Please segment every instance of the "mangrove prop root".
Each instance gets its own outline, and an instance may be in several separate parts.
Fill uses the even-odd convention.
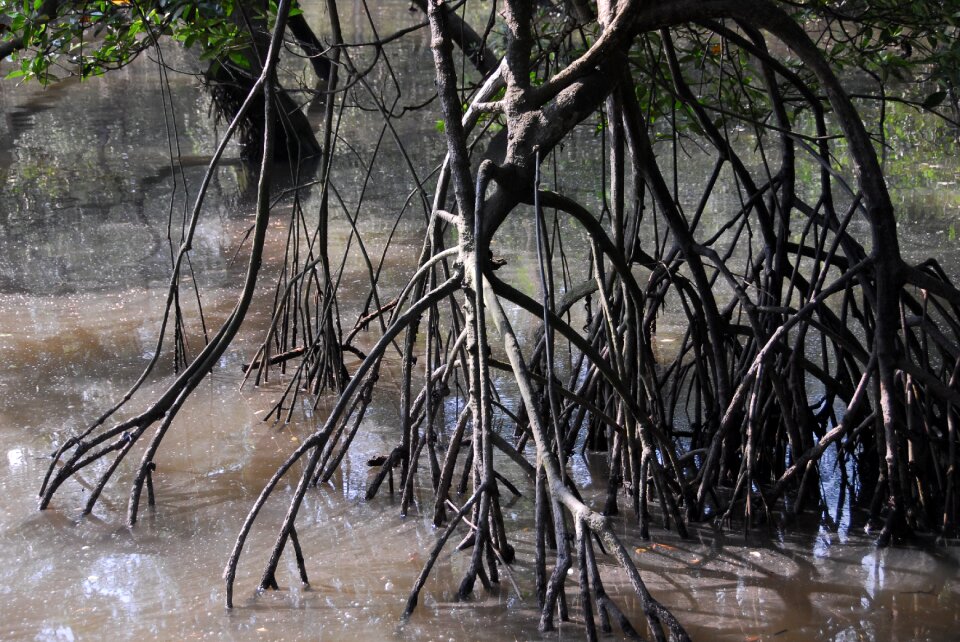
[[[411,618],[430,574],[454,534],[470,555],[458,595],[496,587],[516,555],[500,489],[532,496],[534,572],[540,629],[579,615],[589,640],[619,627],[627,637],[687,640],[683,625],[649,592],[614,523],[630,519],[643,539],[669,527],[685,538],[692,519],[742,520],[745,527],[811,506],[822,510],[818,463],[828,454],[862,476],[860,495],[883,546],[913,532],[954,533],[960,516],[957,424],[960,418],[960,295],[935,260],[911,267],[901,259],[892,204],[867,130],[823,55],[781,5],[765,0],[693,0],[599,3],[595,41],[583,52],[566,50],[563,39],[538,43],[529,3],[506,0],[500,8],[506,51],[498,66],[470,49],[487,74],[464,110],[449,22],[456,17],[436,0],[418,3],[427,13],[446,155],[434,178],[432,198],[393,125],[396,114],[368,82],[373,68],[392,75],[384,50],[365,70],[356,67],[349,48],[335,47],[326,88],[319,222],[295,204],[268,334],[243,370],[257,384],[278,370],[289,379],[269,418],[289,418],[302,394],[339,391],[331,413],[270,478],[241,528],[225,570],[227,605],[232,606],[237,569],[249,532],[284,477],[299,477],[260,578],[261,588],[277,588],[279,559],[290,543],[302,582],[308,582],[309,541],[295,524],[306,494],[329,482],[362,429],[387,354],[400,355],[397,439],[368,486],[366,500],[376,502],[384,480],[398,493],[401,514],[423,512],[441,529],[407,601],[402,618]],[[382,292],[383,257],[377,266],[358,225],[364,198],[349,212],[333,182],[339,115],[350,92],[360,92],[384,119],[381,141],[392,136],[415,185],[408,201],[422,206],[426,231],[415,271],[399,292]],[[156,403],[135,417],[110,425],[106,422],[138,388],[86,430],[59,446],[41,489],[41,508],[70,479],[96,462],[106,462],[86,506],[88,513],[145,431],[155,430],[134,475],[127,518],[135,523],[143,486],[155,504],[155,455],[183,403],[231,343],[252,301],[271,211],[269,162],[263,162],[250,262],[242,294],[227,321]],[[594,209],[564,193],[555,149],[568,140],[576,124],[599,113],[603,125],[602,206]],[[741,116],[713,98],[726,88],[698,89],[683,62],[695,47],[718,35],[741,55],[723,59],[741,88],[760,70],[750,94],[770,118]],[[535,242],[536,293],[529,294],[498,272],[492,249],[507,220],[529,216]],[[360,257],[370,283],[364,309],[345,338],[340,326],[338,291],[349,258]],[[568,463],[579,448],[607,455],[600,512],[579,490]],[[710,175],[692,192],[679,188],[684,138],[692,131],[709,159]],[[640,602],[638,622],[606,591],[598,555],[612,556]],[[662,137],[634,89],[641,85],[668,99],[671,118],[685,118],[687,129]],[[328,257],[328,217],[335,201],[346,211],[351,233],[338,267]],[[181,338],[178,281],[191,242],[188,234],[176,262],[167,309]],[[283,25],[277,28],[257,89],[269,97]],[[570,260],[572,228],[590,238],[581,262]],[[483,116],[503,124],[506,142],[476,129]],[[800,59],[811,78],[801,77],[773,52],[785,50]],[[851,177],[835,161],[838,136],[855,169]],[[361,332],[379,334],[374,346],[364,352],[352,344]],[[577,5],[563,32],[569,35],[590,8]],[[344,350],[363,356],[352,375],[344,368]],[[749,150],[731,135],[738,127],[753,132]],[[799,187],[799,163],[815,168],[809,183]],[[335,1],[329,1],[335,41],[341,42]],[[801,131],[796,104],[812,117]],[[476,158],[477,141],[490,142],[483,159]],[[342,88],[336,81],[338,68],[350,78]],[[683,331],[667,337],[668,321]],[[371,181],[374,157],[362,173]]]

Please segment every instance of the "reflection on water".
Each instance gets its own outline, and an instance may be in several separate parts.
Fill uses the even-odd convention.
[[[514,571],[522,596],[505,583],[495,595],[481,592],[467,604],[452,599],[469,554],[447,552],[436,569],[411,623],[399,626],[403,602],[437,533],[418,511],[402,520],[388,497],[364,503],[369,456],[393,447],[396,402],[385,367],[385,384],[352,451],[331,484],[307,496],[299,529],[312,584],[300,587],[293,561],[286,559],[278,576],[282,590],[258,595],[254,591],[273,526],[287,509],[282,496],[269,504],[249,543],[238,583],[237,609],[225,611],[221,569],[247,510],[282,458],[316,427],[317,418],[306,412],[289,425],[273,426],[260,421],[282,384],[237,391],[243,346],[259,339],[251,330],[181,412],[157,459],[157,503],[133,530],[124,526],[125,486],[109,486],[93,516],[77,519],[91,476],[82,477],[57,496],[53,510],[37,513],[34,498],[53,446],[118,397],[151,356],[169,260],[168,214],[182,212],[215,138],[204,99],[187,78],[174,78],[171,96],[185,152],[196,156],[171,169],[158,87],[152,67],[141,65],[106,79],[45,90],[30,88],[0,92],[0,390],[0,544],[0,637],[7,639],[356,639],[493,640],[537,638],[532,563],[531,487],[520,483],[524,496],[504,505],[518,555]],[[945,639],[955,637],[960,618],[956,550],[876,549],[849,528],[850,508],[837,501],[830,507],[840,531],[822,529],[815,535],[695,531],[689,542],[655,530],[656,543],[642,542],[626,524],[621,531],[656,597],[672,608],[696,639],[762,640]],[[244,183],[234,164],[220,170],[195,244],[194,265],[210,323],[222,319],[232,306],[242,266],[230,260],[250,222]],[[389,168],[380,168],[364,210],[378,228],[404,196],[390,192]],[[403,220],[396,242],[410,259],[418,248],[422,222],[414,213]],[[571,472],[588,495],[598,461],[574,458]],[[533,247],[528,223],[510,223],[516,247],[504,251],[512,257]],[[609,563],[609,589],[638,611],[623,576]],[[504,272],[522,287],[535,287],[524,265],[513,258]],[[669,354],[680,335],[664,320],[657,347]],[[278,220],[271,240],[274,258],[282,247],[284,223]],[[580,628],[563,627],[546,639],[581,637]],[[148,400],[162,385],[163,371],[141,397]],[[371,234],[370,255],[378,256],[383,239]],[[922,247],[933,232],[914,225]],[[523,477],[505,461],[501,467],[515,482]],[[825,484],[840,484],[839,469],[824,476]],[[349,265],[345,285],[364,276]],[[181,181],[171,205],[171,178]],[[576,591],[570,590],[574,618],[578,611]],[[344,224],[333,235],[343,241],[348,232]],[[844,493],[824,488],[824,496],[838,498]],[[250,325],[263,327],[262,310]]]

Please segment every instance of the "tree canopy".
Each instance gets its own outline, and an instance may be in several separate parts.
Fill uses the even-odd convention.
[[[820,507],[818,462],[828,455],[857,471],[856,497],[880,546],[916,534],[952,535],[960,524],[956,428],[960,415],[960,294],[936,259],[913,266],[902,258],[895,215],[877,150],[884,150],[883,110],[894,101],[957,121],[957,2],[713,0],[558,2],[414,0],[422,14],[394,33],[381,34],[368,11],[370,40],[345,41],[336,0],[327,0],[316,34],[293,3],[0,1],[6,19],[0,50],[20,64],[9,76],[50,81],[64,74],[97,76],[171,39],[200,49],[202,57],[231,73],[215,81],[237,91],[220,102],[230,123],[210,165],[212,172],[232,135],[245,128],[260,140],[256,214],[248,244],[248,269],[232,313],[194,355],[187,350],[186,267],[203,204],[204,184],[173,255],[166,309],[154,358],[129,393],[82,431],[60,444],[40,492],[42,509],[79,472],[100,463],[87,513],[118,470],[130,475],[128,522],[137,522],[144,488],[153,503],[156,454],[182,405],[230,345],[252,307],[270,221],[279,199],[291,198],[285,265],[271,301],[272,322],[246,373],[256,383],[278,371],[285,388],[268,418],[288,418],[304,395],[336,398],[322,428],[298,445],[266,485],[237,538],[226,568],[228,606],[248,533],[285,478],[295,481],[259,586],[276,589],[279,558],[290,550],[306,583],[309,554],[300,545],[295,524],[304,496],[332,477],[359,432],[389,350],[402,355],[396,448],[375,462],[368,501],[397,473],[400,512],[430,514],[441,531],[403,613],[409,617],[435,560],[459,528],[473,553],[459,595],[496,585],[517,554],[502,509],[502,491],[534,493],[536,594],[544,631],[568,616],[566,572],[576,566],[582,620],[588,639],[617,623],[626,634],[636,633],[628,614],[605,592],[599,554],[612,556],[639,598],[645,628],[656,639],[686,637],[682,624],[649,591],[613,524],[632,519],[647,538],[652,525],[685,533],[692,523],[741,519],[747,528]],[[378,113],[411,178],[408,204],[423,210],[423,246],[405,288],[388,292],[381,283],[382,261],[368,254],[356,222],[364,214],[338,205],[339,121],[347,104]],[[425,105],[405,105],[387,44],[429,28],[436,92]],[[536,293],[500,275],[496,241],[506,222],[528,220],[535,236]],[[554,158],[564,144],[601,146],[595,202],[565,192]],[[404,118],[437,118],[447,154],[427,176],[411,158],[423,151],[395,133]],[[361,255],[370,277],[362,314],[353,326],[340,316],[340,262],[350,252]],[[116,418],[162,358],[172,355],[179,369],[164,392],[129,419]],[[591,495],[570,476],[570,460],[587,449],[607,454],[603,496]],[[305,56],[321,82],[288,89],[278,84],[278,64]],[[305,213],[296,188],[276,194],[272,176],[287,169],[320,192],[315,211]],[[687,147],[696,147],[711,169],[681,190]],[[327,231],[331,216],[346,216],[353,230],[348,247],[333,247]],[[658,322],[683,319],[675,352],[658,349]],[[301,104],[314,99],[323,107],[318,136],[304,131]],[[587,238],[581,262],[567,256],[571,225]],[[857,106],[878,104],[880,128],[866,127]],[[517,314],[537,328],[529,337],[517,329]],[[355,337],[370,329],[378,338],[364,348]],[[136,449],[141,460],[128,470],[120,465]],[[357,354],[360,364],[348,370],[344,354]],[[280,145],[288,167],[274,163]]]

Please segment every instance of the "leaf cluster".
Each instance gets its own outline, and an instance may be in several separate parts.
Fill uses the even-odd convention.
[[[924,94],[918,98],[924,107],[931,109],[940,105],[960,84],[960,0],[859,0],[839,2],[831,0],[814,0],[798,4],[797,18],[817,30],[821,48],[836,69],[855,68],[866,72],[881,83],[913,84],[923,88]]]
[[[242,68],[249,68],[250,25],[268,23],[276,8],[274,1],[260,6],[243,5],[235,0],[161,0],[145,2],[136,0],[89,0],[82,2],[69,2],[65,0],[0,0],[0,52],[6,45],[18,67],[7,74],[8,78],[36,79],[45,84],[63,75],[96,76],[129,63],[164,35],[188,47],[199,47],[201,58],[228,61]]]

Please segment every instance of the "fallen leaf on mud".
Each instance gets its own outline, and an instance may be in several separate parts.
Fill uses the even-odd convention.
[[[666,544],[654,543],[651,547],[658,549],[674,551],[678,550],[677,548]]]
[[[647,552],[648,552],[649,548],[639,547],[635,549],[635,551],[637,554],[641,554]]]

